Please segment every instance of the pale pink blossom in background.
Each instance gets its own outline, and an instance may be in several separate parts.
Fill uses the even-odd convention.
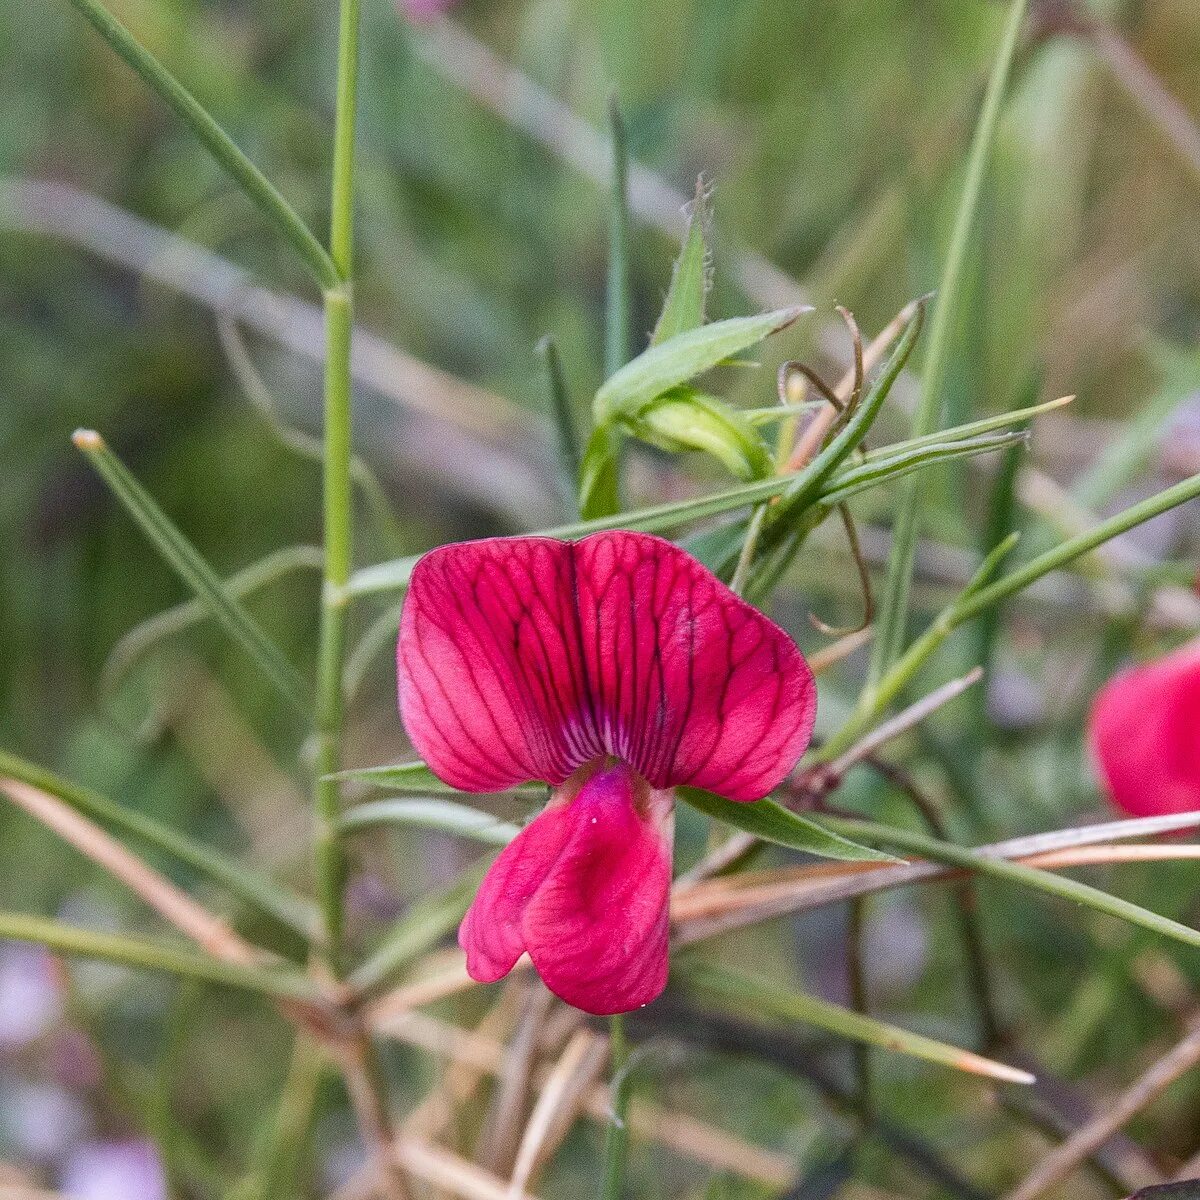
[[[29,1082],[0,1078],[0,1141],[9,1153],[24,1162],[42,1164],[57,1162],[81,1140],[92,1135],[93,1119],[85,1104],[77,1095],[57,1084],[41,1082]]]
[[[0,1049],[17,1049],[41,1037],[59,1020],[61,1013],[61,1000],[50,955],[40,948],[19,944],[8,944],[0,948]]]
[[[132,1139],[123,1141],[87,1143],[79,1147],[66,1162],[60,1187],[67,1200],[168,1200],[166,1181],[160,1158],[153,1144],[145,1140]]]

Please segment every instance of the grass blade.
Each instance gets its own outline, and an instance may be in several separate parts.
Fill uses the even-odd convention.
[[[836,475],[820,495],[821,505],[834,505],[875,486],[900,479],[933,465],[1021,447],[1027,443],[1027,435],[1018,431],[929,445],[898,454],[874,458]]]
[[[633,413],[671,388],[683,384],[794,323],[801,315],[811,310],[809,306],[793,306],[761,315],[723,320],[678,335],[645,351],[611,375],[596,393],[594,411],[597,424],[607,423],[624,412]]]
[[[1002,859],[993,858],[979,852],[921,834],[859,819],[830,817],[827,822],[832,829],[846,836],[880,842],[940,863],[1031,888],[1121,919],[1195,948],[1200,948],[1200,931],[1093,887],[1053,873]]]
[[[344,770],[331,778],[341,781],[362,783],[377,788],[412,792],[462,795],[460,791],[443,782],[424,762],[417,762]],[[524,794],[545,797],[547,788],[542,784],[530,783],[499,794]]]
[[[163,557],[232,637],[255,659],[282,696],[300,712],[307,712],[306,686],[297,672],[194,547],[174,525],[153,499],[94,430],[77,430],[73,437],[74,444],[88,459]]]
[[[748,1006],[758,1013],[789,1021],[801,1021],[856,1042],[877,1046],[941,1065],[1006,1082],[1030,1084],[1036,1081],[1030,1073],[897,1027],[798,991],[705,961],[687,966],[685,972],[687,980],[700,988],[741,1006]]]
[[[132,836],[194,869],[252,907],[273,917],[308,941],[316,937],[316,912],[303,898],[282,887],[269,878],[251,870],[236,860],[142,814],[129,809],[96,792],[63,779],[44,769],[0,750],[0,777],[13,778],[54,796],[77,812],[104,826]]]
[[[650,340],[652,346],[658,345],[681,333],[701,327],[704,323],[707,298],[712,282],[711,254],[708,243],[711,209],[709,196],[702,177],[697,180],[697,186],[681,251],[674,265],[667,296]]]
[[[216,161],[293,246],[307,265],[317,283],[324,289],[336,287],[341,280],[333,260],[296,211],[188,90],[97,0],[70,0],[71,4],[81,13],[108,44],[176,113],[190,128]]]
[[[1075,400],[1072,394],[1041,403],[1009,411],[905,440],[867,451],[862,457],[865,463],[879,458],[930,446],[961,441],[1028,423],[1039,415],[1065,407]]]
[[[983,182],[1028,0],[1012,0],[968,157],[964,182],[933,314],[928,352],[922,375],[920,393],[911,432],[918,438],[929,434],[937,427],[955,312],[958,305],[963,270]],[[919,477],[909,481],[901,497],[894,526],[894,540],[880,609],[868,680],[868,689],[876,685],[901,652],[907,622],[909,593],[921,511],[922,485]]]
[[[506,846],[521,831],[519,826],[503,821],[489,813],[461,804],[439,799],[391,799],[360,804],[348,809],[339,822],[340,829],[346,833],[391,824],[412,825],[470,838],[494,846]]]
[[[166,942],[95,931],[67,925],[51,919],[0,911],[0,938],[39,944],[59,953],[161,972],[181,977],[258,992],[274,998],[313,1002],[320,997],[312,980],[299,972],[282,968],[249,966],[224,962]]]
[[[682,787],[676,789],[678,797],[707,815],[762,840],[834,860],[860,862],[902,862],[894,857],[841,836],[769,799],[748,803],[733,802],[701,789]]]

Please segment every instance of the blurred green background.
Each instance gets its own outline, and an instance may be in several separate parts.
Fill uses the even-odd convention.
[[[819,308],[768,350],[840,373],[848,347],[826,334],[834,301],[850,306],[868,333],[936,282],[968,142],[1004,12],[985,0],[657,0],[536,0],[455,5],[447,24],[417,25],[385,0],[366,0],[363,32],[358,319],[378,340],[360,366],[355,445],[387,499],[360,506],[361,565],[451,539],[550,524],[562,513],[536,341],[553,332],[581,411],[600,379],[607,211],[604,123],[609,95],[619,98],[639,175],[633,252],[636,330],[653,326],[677,244],[664,230],[701,173],[714,186],[717,317],[759,310],[798,286]],[[0,739],[5,747],[303,881],[306,830],[296,731],[242,655],[207,626],[155,646],[111,687],[101,669],[124,633],[187,595],[69,443],[76,426],[96,427],[223,576],[319,535],[319,469],[273,427],[320,432],[311,289],[292,256],[193,139],[62,0],[0,6],[0,384]],[[1031,457],[1067,493],[1022,493],[1016,516],[1032,545],[1076,520],[1065,495],[1099,512],[1200,469],[1200,7],[1190,0],[1095,4],[1034,4],[984,197],[945,402],[955,420],[1067,392],[1077,403],[1037,425]],[[1195,634],[1187,587],[1200,542],[1195,504],[1122,543],[1129,571],[1044,587],[1007,617],[987,695],[964,701],[903,751],[967,838],[1029,832],[1102,811],[1080,744],[1089,695],[1117,662]],[[103,974],[71,1019],[116,1051],[109,1071],[81,1085],[97,1137],[153,1133],[171,1111],[194,1131],[170,1156],[180,1194],[212,1194],[253,1142],[253,1122],[279,1087],[285,1032],[269,1015],[168,985]],[[326,227],[335,14],[322,2],[113,0],[111,8],[194,92],[317,229]],[[985,888],[985,924],[997,959],[1000,1003],[1024,1050],[1099,1088],[1126,1080],[1200,977],[1196,959],[1017,893]],[[962,1042],[973,1038],[950,916],[937,894],[896,897],[879,904],[879,1005],[888,1016]],[[835,1159],[840,1138],[809,1084],[718,1057],[655,1085],[811,1165]],[[1009,1120],[957,1079],[889,1061],[884,1095],[982,1187],[1011,1183],[1039,1122]],[[0,905],[124,924],[143,920],[134,903],[48,834],[0,810]],[[941,469],[917,598],[930,605],[960,576],[986,525],[990,472]],[[463,858],[445,839],[400,837],[362,849],[358,920],[394,913]],[[852,621],[859,604],[845,547],[831,535],[801,554],[779,611],[809,650],[824,644],[803,613]],[[351,717],[350,759],[393,762],[405,752],[387,648],[369,658]],[[317,574],[302,566],[263,589],[252,607],[295,661],[312,668]],[[1112,887],[1184,920],[1197,918],[1193,868],[1161,865],[1109,872]],[[1178,1160],[1195,1152],[1200,1086],[1178,1086],[1136,1132]],[[796,923],[797,957],[812,986],[840,994],[840,965],[820,971],[837,931],[833,916]],[[678,1175],[647,1154],[642,1195],[769,1195]],[[44,1059],[13,1054],[0,1063],[0,1106],[33,1080],[46,1084]],[[941,1195],[938,1184],[881,1160],[872,1182],[886,1194]],[[665,497],[681,484],[647,453],[634,464],[639,494]],[[868,555],[886,545],[887,498],[873,495],[861,512]],[[731,395],[766,405],[775,386],[769,370],[731,377]],[[853,696],[858,663],[822,691],[825,728]],[[790,951],[791,927],[742,938],[730,955]],[[571,1171],[596,1151],[584,1144],[547,1186],[547,1195],[574,1196]],[[2,1118],[0,1154],[40,1161]],[[218,256],[186,259],[160,233],[171,230]],[[880,813],[896,802],[863,782],[855,798]],[[1171,582],[1166,614],[1146,602],[1150,582]],[[1117,1194],[1095,1174],[1067,1194]],[[219,325],[218,307],[248,320],[242,336]],[[332,1097],[326,1144],[345,1138]],[[355,618],[360,637],[383,604]],[[406,1063],[408,1087],[429,1067]]]

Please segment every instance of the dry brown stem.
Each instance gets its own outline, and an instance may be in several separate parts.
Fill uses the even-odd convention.
[[[1069,1176],[1072,1171],[1180,1077],[1200,1064],[1200,1017],[1193,1017],[1187,1033],[1173,1048],[1159,1058],[1121,1094],[1104,1106],[1103,1110],[1039,1162],[1031,1173],[1003,1200],[1033,1200]],[[1147,1178],[1146,1184],[1157,1182]]]

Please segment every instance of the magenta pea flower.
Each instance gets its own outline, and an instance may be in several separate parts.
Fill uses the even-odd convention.
[[[1200,810],[1200,641],[1196,641],[1156,661],[1127,670],[1111,679],[1095,698],[1087,732],[1092,753],[1111,798],[1117,806],[1134,816],[1153,816]]]
[[[668,969],[668,907],[672,870],[674,788],[687,785],[739,801],[758,800],[780,784],[808,745],[817,704],[812,672],[790,637],[683,550],[656,536],[620,531],[596,534],[574,543],[543,537],[497,538],[445,546],[424,556],[414,569],[401,620],[398,654],[400,711],[413,745],[440,779],[462,791],[487,793],[538,780],[553,788],[549,804],[497,857],[458,931],[472,979],[492,983],[506,975],[525,952],[549,989],[579,1009],[602,1015],[646,1005],[664,989]]]

